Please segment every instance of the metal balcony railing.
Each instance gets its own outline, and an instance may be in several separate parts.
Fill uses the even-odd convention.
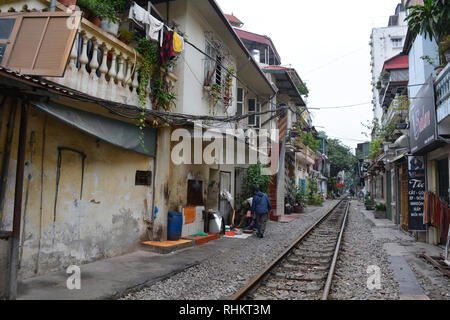
[[[139,106],[139,92],[140,82],[139,71],[141,67],[141,56],[132,48],[87,20],[83,18],[73,47],[65,74],[63,78],[57,78],[47,77],[46,79],[64,86],[98,98],[125,104]],[[150,88],[146,87],[146,107],[151,109],[151,102],[149,96]],[[178,80],[176,76],[169,72],[168,81],[173,82],[171,85]]]

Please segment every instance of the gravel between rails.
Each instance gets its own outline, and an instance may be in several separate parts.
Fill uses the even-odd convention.
[[[383,248],[383,241],[377,240],[373,237],[371,230],[371,225],[365,219],[360,212],[358,202],[352,200],[350,208],[347,225],[344,234],[343,241],[335,273],[330,295],[329,300],[398,300],[398,284],[395,280],[390,265],[387,254]],[[381,270],[381,290],[370,290],[367,285],[368,279],[372,275],[366,272],[369,266],[378,266]]]
[[[156,283],[138,292],[131,292],[125,295],[121,300],[219,300],[232,295],[244,287],[247,282],[263,271],[266,266],[288,248],[302,234],[315,222],[319,220],[326,212],[337,204],[338,200],[325,202],[324,207],[309,207],[304,215],[288,224],[269,222],[264,239],[259,239],[254,236],[246,240],[244,244],[230,251],[220,253],[200,264],[186,270],[168,279]]]

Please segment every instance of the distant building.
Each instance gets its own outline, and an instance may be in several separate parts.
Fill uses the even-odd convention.
[[[374,113],[374,117],[380,122],[383,114],[383,110],[380,103],[380,94],[377,88],[385,61],[397,55],[402,52],[403,47],[407,32],[407,23],[405,22],[406,14],[405,8],[402,4],[398,4],[395,11],[395,14],[389,18],[388,27],[374,28],[371,35],[370,42],[371,50],[372,84]]]
[[[358,160],[363,160],[367,158],[369,156],[370,152],[370,142],[364,142],[366,143],[361,143],[357,145],[356,151],[355,153]]]

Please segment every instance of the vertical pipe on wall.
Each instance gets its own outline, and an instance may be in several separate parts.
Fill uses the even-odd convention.
[[[20,237],[20,230],[22,210],[22,205],[23,187],[26,144],[27,122],[27,106],[22,102],[20,102],[21,106],[21,112],[20,125],[18,149],[16,175],[16,179],[14,201],[14,211],[13,220],[12,239],[10,261],[10,283],[9,300],[15,300],[17,296],[17,286],[18,264]]]
[[[13,98],[11,102],[9,121],[7,124],[7,131],[5,136],[5,140],[4,147],[5,148],[2,161],[1,181],[0,188],[0,210],[3,214],[4,202],[6,191],[8,177],[8,173],[10,157],[12,141],[13,140],[15,123],[17,98]],[[3,219],[0,219],[0,228],[2,224]]]
[[[56,0],[51,0],[50,4],[50,8],[49,11],[51,12],[55,12],[56,4]]]
[[[39,263],[41,247],[42,237],[43,214],[43,204],[44,198],[43,200],[44,184],[44,159],[46,143],[46,139],[47,121],[48,117],[45,113],[44,117],[43,134],[42,139],[42,143],[41,166],[41,175],[40,180],[41,178],[40,184],[41,188],[40,193],[41,191],[40,198],[40,206],[39,227],[38,238],[39,236],[35,268],[35,274],[39,274]]]

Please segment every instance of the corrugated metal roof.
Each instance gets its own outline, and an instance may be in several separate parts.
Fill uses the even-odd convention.
[[[245,24],[239,19],[232,14],[224,14],[225,16],[228,20],[228,21],[238,24],[243,24],[241,25]]]
[[[0,66],[0,74],[15,78],[15,79],[30,83],[31,84],[35,86],[39,86],[47,88],[51,90],[55,91],[69,95],[74,95],[75,92],[69,89],[61,87],[43,80],[39,77],[35,77],[24,75],[19,72],[5,68]]]
[[[400,53],[400,54],[397,55],[385,61],[383,69],[383,71],[389,70],[400,69],[408,69],[409,67],[409,57]]]
[[[276,56],[278,61],[281,61],[280,55],[278,53],[271,39],[267,36],[261,35],[254,33],[235,28],[234,29],[235,31],[238,36],[242,39],[243,39],[260,43],[264,44],[269,45],[272,50]]]

